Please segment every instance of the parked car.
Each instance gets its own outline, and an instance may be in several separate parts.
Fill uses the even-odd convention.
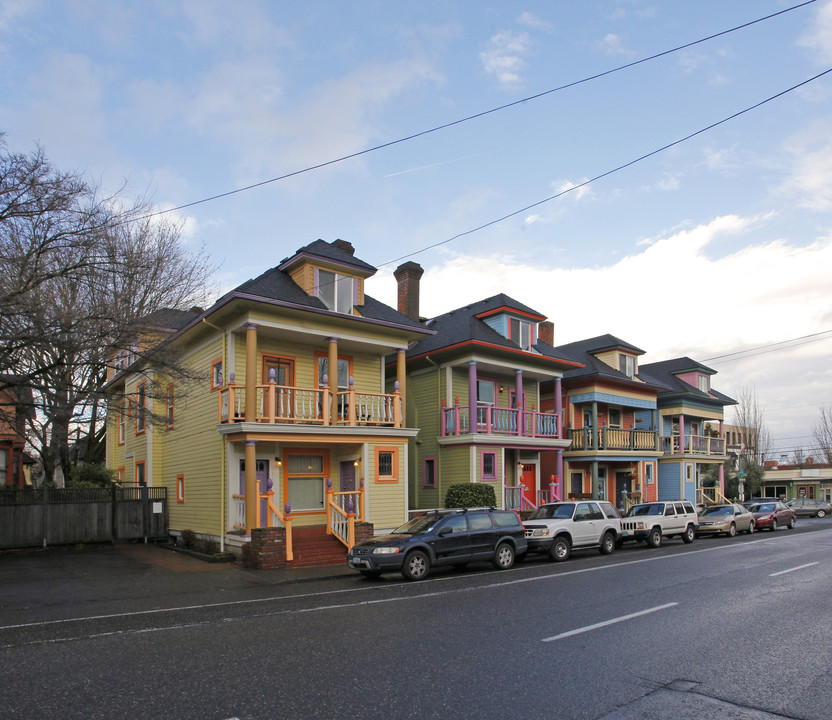
[[[385,572],[400,571],[407,580],[420,580],[428,575],[432,567],[448,565],[460,568],[475,560],[491,560],[496,569],[507,569],[513,566],[516,558],[526,553],[527,547],[523,526],[516,512],[487,508],[427,512],[416,516],[389,534],[372,538],[353,546],[347,556],[347,566],[360,571],[364,576],[376,577]]]
[[[686,543],[694,541],[696,528],[699,523],[697,511],[689,501],[678,500],[642,503],[630,508],[621,521],[621,534],[619,545],[627,540],[646,541],[648,545],[655,548],[660,546],[664,538],[678,536]]]
[[[573,549],[597,547],[602,554],[608,554],[614,551],[620,532],[620,518],[618,512],[611,503],[603,501],[566,501],[540,505],[523,524],[529,552],[547,552],[554,561],[563,561],[568,559]]]
[[[761,503],[778,502],[782,502],[781,497],[756,497],[743,501],[742,505],[747,508],[753,505],[756,505]]]
[[[708,534],[725,534],[733,537],[739,532],[753,533],[755,529],[754,515],[746,508],[738,504],[718,504],[706,507],[699,514],[699,525],[696,532],[697,536]]]
[[[786,505],[795,510],[798,516],[817,517],[822,518],[829,514],[832,509],[832,505],[824,500],[800,498],[788,501]]]
[[[756,528],[759,530],[767,528],[773,531],[779,527],[784,525],[791,529],[795,527],[797,514],[794,510],[786,506],[784,503],[778,501],[760,503],[749,506],[748,509],[754,516]]]

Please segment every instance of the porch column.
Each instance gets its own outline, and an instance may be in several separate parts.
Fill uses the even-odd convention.
[[[719,487],[721,495],[724,497],[725,493],[725,486],[724,465],[720,462],[718,474],[719,482]]]
[[[564,427],[562,389],[562,378],[557,378],[555,381],[555,412],[558,417],[558,430],[557,437],[561,440],[564,436]],[[559,477],[562,479],[562,451],[559,451],[559,460],[561,465],[558,470]]]
[[[654,430],[655,434],[655,450],[658,452],[661,448],[661,436],[660,417],[657,409],[651,411],[651,417]]]
[[[560,500],[565,500],[565,481],[564,472],[563,449],[556,449],[556,470],[558,481],[557,479]]]
[[[598,461],[591,461],[591,496],[593,500],[598,500],[600,496],[598,488]]]
[[[680,454],[684,454],[685,450],[685,445],[684,440],[685,434],[684,415],[679,415],[679,448]]]
[[[406,420],[406,409],[405,405],[406,391],[406,362],[405,360],[406,348],[399,348],[397,352],[397,378],[401,400],[401,426],[404,427],[407,425]]]
[[[590,445],[591,449],[598,449],[598,405],[597,401],[592,401],[592,417],[591,440]]]
[[[329,344],[328,349],[328,371],[327,371],[329,386],[331,392],[330,415],[330,425],[337,425],[338,420],[337,416],[338,402],[337,394],[339,389],[338,368],[338,338],[331,336],[328,340]]]
[[[245,412],[244,414],[246,422],[254,422],[256,418],[257,352],[257,325],[253,323],[246,323],[246,369]]]
[[[247,440],[245,446],[245,507],[246,533],[251,534],[252,529],[258,527],[259,490],[257,481],[256,470],[256,441],[251,440]]]
[[[521,436],[525,435],[524,409],[523,394],[523,381],[522,370],[516,368],[515,373],[515,401],[517,412],[517,435]],[[534,428],[529,432],[534,437]]]
[[[472,433],[477,433],[477,381],[477,363],[473,360],[469,362],[469,386],[468,390],[469,414],[469,431]]]

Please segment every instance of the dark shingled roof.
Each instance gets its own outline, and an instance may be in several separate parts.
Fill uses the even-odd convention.
[[[736,404],[736,400],[712,388],[706,393],[678,378],[677,374],[694,371],[698,371],[710,375],[715,375],[716,371],[688,357],[682,357],[664,361],[651,363],[640,366],[639,371],[639,376],[646,381],[665,389],[665,392],[688,395],[690,397],[722,405]]]
[[[311,256],[317,257],[350,267],[365,274],[372,275],[377,271],[375,267],[357,258],[353,254],[341,249],[334,244],[319,239],[306,246],[299,248],[294,255],[283,259],[277,267],[282,269],[302,257]]]
[[[623,382],[629,382],[644,387],[646,381],[639,368],[638,378],[645,382],[638,382],[617,369],[598,359],[595,355],[599,353],[615,349],[625,350],[638,355],[644,355],[643,350],[610,334],[606,334],[562,345],[555,347],[555,352],[566,358],[582,364],[586,367],[568,370],[564,374],[564,380],[592,376],[599,376]]]
[[[184,311],[171,308],[163,308],[141,318],[140,322],[141,326],[148,328],[156,328],[173,332],[183,327],[201,314],[192,310]]]

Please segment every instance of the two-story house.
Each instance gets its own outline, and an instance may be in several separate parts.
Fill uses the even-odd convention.
[[[541,472],[541,452],[568,446],[569,440],[563,438],[559,412],[542,412],[542,384],[559,385],[563,371],[579,364],[560,357],[549,343],[539,341],[539,329],[546,319],[541,313],[501,293],[430,319],[424,325],[435,333],[416,342],[407,350],[407,425],[420,428],[412,443],[410,501],[412,508],[442,508],[449,484],[479,482],[492,484],[498,503],[521,507],[539,504],[541,496],[550,497],[550,479]],[[400,310],[418,318],[418,283],[422,268],[413,262],[397,268]],[[507,499],[507,489],[518,495]]]
[[[32,393],[30,388],[21,383],[20,378],[12,375],[0,375],[0,484],[20,489],[26,485],[24,467],[27,457],[24,451],[26,440],[26,430],[25,426],[27,418],[34,417],[35,412]]]
[[[562,497],[608,499],[622,509],[636,502],[655,500],[657,495],[658,460],[662,453],[659,447],[657,388],[639,376],[638,361],[644,351],[612,335],[608,334],[555,347],[556,354],[582,364],[565,372],[562,384],[565,433],[571,444],[562,452],[549,453],[544,456],[545,470],[554,473],[564,484]],[[543,409],[552,409],[551,393],[545,388]]]
[[[206,310],[176,317],[180,322],[163,343],[179,352],[188,379],[173,380],[148,361],[137,361],[120,368],[110,383],[112,392],[121,393],[128,401],[110,411],[107,446],[107,466],[117,469],[121,481],[168,488],[171,530],[189,530],[218,538],[224,546],[243,546],[256,528],[269,526],[332,527],[334,513],[351,513],[380,529],[396,527],[407,517],[408,441],[418,432],[405,424],[405,352],[408,345],[434,332],[365,294],[364,282],[376,269],[356,257],[349,242],[319,240],[299,249],[276,266],[222,296]],[[389,370],[384,359],[392,353],[397,358]],[[387,372],[392,372],[391,390],[386,393]]]
[[[660,450],[661,454],[658,471],[658,500],[683,498],[700,505],[714,499],[703,492],[700,471],[704,466],[717,464],[719,468],[719,494],[724,496],[724,462],[728,459],[723,422],[725,405],[736,405],[736,401],[711,387],[711,379],[716,371],[688,357],[641,365],[639,372],[640,378],[658,388],[657,403],[659,415]]]

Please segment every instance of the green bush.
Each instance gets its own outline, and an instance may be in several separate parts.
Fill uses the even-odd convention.
[[[482,483],[458,483],[449,486],[446,494],[445,503],[445,508],[486,507],[492,507],[497,505],[493,486]]]
[[[79,488],[88,487],[110,487],[115,483],[116,475],[114,470],[109,469],[102,465],[87,463],[82,463],[71,468],[67,486]]]

